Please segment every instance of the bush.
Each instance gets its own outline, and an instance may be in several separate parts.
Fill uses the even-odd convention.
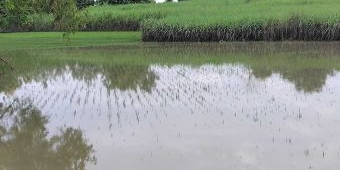
[[[94,0],[77,0],[77,1],[76,5],[78,9],[82,9],[88,7],[88,6],[92,6],[96,3],[95,2]]]
[[[28,23],[27,15],[33,10],[30,6],[30,1],[24,0],[0,0],[0,31],[9,30],[15,31],[19,31],[23,29]]]
[[[7,22],[6,18],[7,10],[5,6],[5,0],[0,0],[0,32],[2,32],[4,28],[6,28],[8,23]]]
[[[37,13],[33,14],[28,17],[31,23],[29,29],[28,27],[28,31],[53,31],[53,19],[54,21],[53,15],[45,13]]]
[[[99,0],[98,3],[101,4],[123,4],[138,3],[150,3],[153,1],[151,0]]]

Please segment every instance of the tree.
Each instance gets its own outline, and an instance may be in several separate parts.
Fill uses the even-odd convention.
[[[2,31],[1,29],[8,29],[21,30],[21,29],[24,25],[28,24],[28,17],[26,16],[32,12],[31,3],[30,1],[24,0],[0,0],[0,18],[1,16],[0,22],[0,31]]]
[[[32,7],[33,7],[35,12],[38,13],[51,13],[51,9],[49,5],[50,5],[51,0],[32,0],[31,5],[32,3]]]
[[[53,26],[55,30],[61,31],[65,31],[66,36],[73,32],[77,30],[81,20],[79,19],[80,15],[79,16],[77,5],[79,5],[79,8],[83,8],[84,2],[86,6],[87,5],[93,3],[93,0],[29,0],[0,0],[0,32],[5,31],[10,31],[8,32],[16,31],[20,31],[24,30],[28,28],[32,25],[32,21],[29,17],[33,14],[38,13],[43,13],[52,14],[54,18]]]
[[[6,17],[7,11],[5,0],[0,0],[0,31],[1,33],[3,28],[4,29],[6,27],[7,23]]]
[[[78,16],[78,11],[75,0],[50,0],[49,5],[51,9],[51,11],[54,17],[54,25],[55,29],[66,32],[63,35],[63,37],[68,39],[69,35],[77,30],[80,23],[79,14]]]

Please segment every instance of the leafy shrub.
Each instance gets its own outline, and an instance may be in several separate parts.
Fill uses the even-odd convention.
[[[31,23],[29,28],[29,31],[52,31],[53,29],[53,19],[54,21],[53,15],[45,13],[37,13],[33,14],[28,17]]]
[[[151,0],[99,0],[98,3],[101,4],[123,4],[138,3],[150,3],[153,1]]]
[[[77,0],[76,5],[78,9],[82,9],[87,7],[90,6],[94,5],[95,3],[95,1],[93,0]]]

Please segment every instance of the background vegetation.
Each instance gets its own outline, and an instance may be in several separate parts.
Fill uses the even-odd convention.
[[[340,2],[337,0],[208,0],[191,0],[178,3],[165,3],[161,4],[149,3],[151,0],[104,0],[93,6],[94,2],[90,0],[79,0],[75,1],[61,0],[37,0],[33,1],[17,0],[0,0],[1,6],[0,13],[1,17],[0,22],[0,31],[4,32],[21,31],[115,31],[142,31],[142,40],[147,41],[219,41],[271,40],[273,41],[280,40],[340,40]],[[123,5],[112,5],[114,4],[125,4]]]

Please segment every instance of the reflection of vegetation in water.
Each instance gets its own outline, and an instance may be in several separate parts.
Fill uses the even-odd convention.
[[[47,79],[52,78],[56,75],[60,74],[64,71],[59,69],[66,64],[64,61],[54,62],[57,61],[50,58],[43,59],[38,57],[34,57],[38,55],[29,50],[27,51],[23,51],[5,52],[1,54],[14,68],[14,70],[9,69],[0,64],[0,91],[10,93],[15,91],[15,89],[25,82],[37,81],[38,82],[42,81],[46,81]]]
[[[294,84],[297,90],[300,90],[306,92],[317,92],[321,90],[326,81],[328,75],[333,75],[335,70],[340,70],[340,51],[337,43],[252,43],[241,43],[213,44],[209,43],[197,44],[187,44],[177,45],[172,44],[164,45],[164,44],[159,47],[165,49],[162,51],[156,50],[152,53],[158,53],[159,57],[165,54],[177,54],[175,59],[189,63],[195,64],[210,63],[238,63],[246,66],[251,70],[254,77],[261,79],[265,79],[274,73],[278,73],[283,78],[288,80]],[[169,56],[166,56],[161,59],[165,59]]]
[[[95,78],[99,74],[103,76],[103,82],[108,89],[112,89],[117,88],[121,90],[137,89],[138,88],[145,91],[150,91],[155,82],[156,76],[153,72],[149,70],[148,66],[136,65],[130,66],[132,65],[96,65],[89,63],[78,63],[67,66],[70,68],[73,78],[80,80],[84,80],[87,82],[89,82]]]
[[[110,89],[117,88],[123,90],[140,88],[141,90],[150,91],[156,79],[156,75],[150,70],[148,65],[126,65],[119,63],[105,63],[107,62],[94,63],[91,61],[81,61],[77,60],[65,61],[54,58],[47,61],[50,58],[43,59],[28,57],[30,60],[26,58],[13,56],[12,59],[14,59],[15,64],[18,68],[14,73],[10,70],[1,69],[0,72],[1,79],[0,80],[0,91],[9,93],[12,92],[24,82],[29,82],[33,81],[42,82],[45,86],[47,81],[59,75],[61,75],[68,71],[71,73],[73,78],[75,79],[84,81],[88,83],[95,79],[99,75],[103,75],[103,82],[109,90]]]
[[[271,57],[263,57],[263,63],[254,62],[248,66],[252,69],[252,74],[257,78],[261,79],[265,79],[270,76],[274,73],[278,73],[281,77],[292,82],[295,86],[297,90],[307,92],[317,92],[321,90],[325,83],[328,75],[333,75],[335,70],[339,70],[340,65],[337,62],[339,61],[340,57],[315,56],[311,57],[312,54],[298,54],[293,55],[289,56],[282,54],[277,56]]]
[[[96,160],[92,155],[93,151],[92,146],[88,144],[84,138],[81,130],[71,128],[61,129],[59,133],[49,138],[46,126],[48,122],[48,118],[42,114],[39,110],[28,104],[21,103],[19,104],[15,103],[15,106],[6,107],[4,106],[0,108],[0,113],[5,116],[0,121],[0,170],[15,169],[19,170],[22,169],[33,170],[42,169],[59,170],[63,169],[74,170],[84,170],[86,162],[93,162]]]
[[[272,70],[264,67],[252,67],[252,72],[255,77],[261,79],[266,79],[266,78],[271,76],[273,72]]]
[[[16,88],[20,86],[20,81],[18,81],[17,77],[10,72],[11,71],[0,69],[0,91],[9,92],[13,92]],[[1,69],[1,65],[0,67]]]
[[[278,73],[284,78],[294,83],[297,89],[307,92],[312,92],[321,90],[326,81],[327,75],[331,75],[336,70],[340,70],[340,51],[337,43],[225,43],[191,43],[177,44],[147,44],[130,46],[118,45],[110,47],[85,48],[73,49],[64,49],[20,51],[8,52],[6,58],[11,60],[13,65],[17,68],[15,76],[9,76],[7,70],[1,69],[0,91],[12,92],[20,85],[19,77],[25,82],[36,80],[40,82],[64,72],[69,69],[73,77],[79,80],[84,80],[90,82],[99,75],[103,75],[103,81],[107,88],[111,89],[116,88],[123,90],[140,88],[146,91],[150,91],[153,86],[157,76],[149,68],[150,64],[172,65],[177,64],[200,65],[208,63],[215,64],[227,63],[244,65],[251,69],[254,76],[258,78],[263,79],[272,75],[272,73]]]
[[[113,88],[117,88],[122,90],[135,89],[139,88],[146,91],[150,92],[152,87],[154,84],[156,77],[156,75],[147,68],[149,67],[144,66],[140,66],[116,65],[118,66],[110,67],[103,70],[105,70],[104,74],[106,78],[104,83],[107,87],[111,89]]]
[[[324,69],[318,68],[312,69],[314,68],[308,68],[306,69],[301,70],[298,72],[292,72],[288,71],[284,73],[282,73],[282,76],[295,83],[297,90],[302,90],[306,92],[320,91],[325,83],[326,83],[327,75],[332,75],[333,71],[329,69]]]
[[[264,79],[271,76],[273,72],[277,72],[281,74],[282,77],[294,83],[297,90],[301,91],[310,92],[316,92],[321,90],[326,81],[328,75],[331,75],[335,72],[331,69],[313,68],[309,68],[298,70],[292,71],[288,69],[275,70],[275,69],[271,70],[269,69],[252,67],[253,75],[257,78]]]

